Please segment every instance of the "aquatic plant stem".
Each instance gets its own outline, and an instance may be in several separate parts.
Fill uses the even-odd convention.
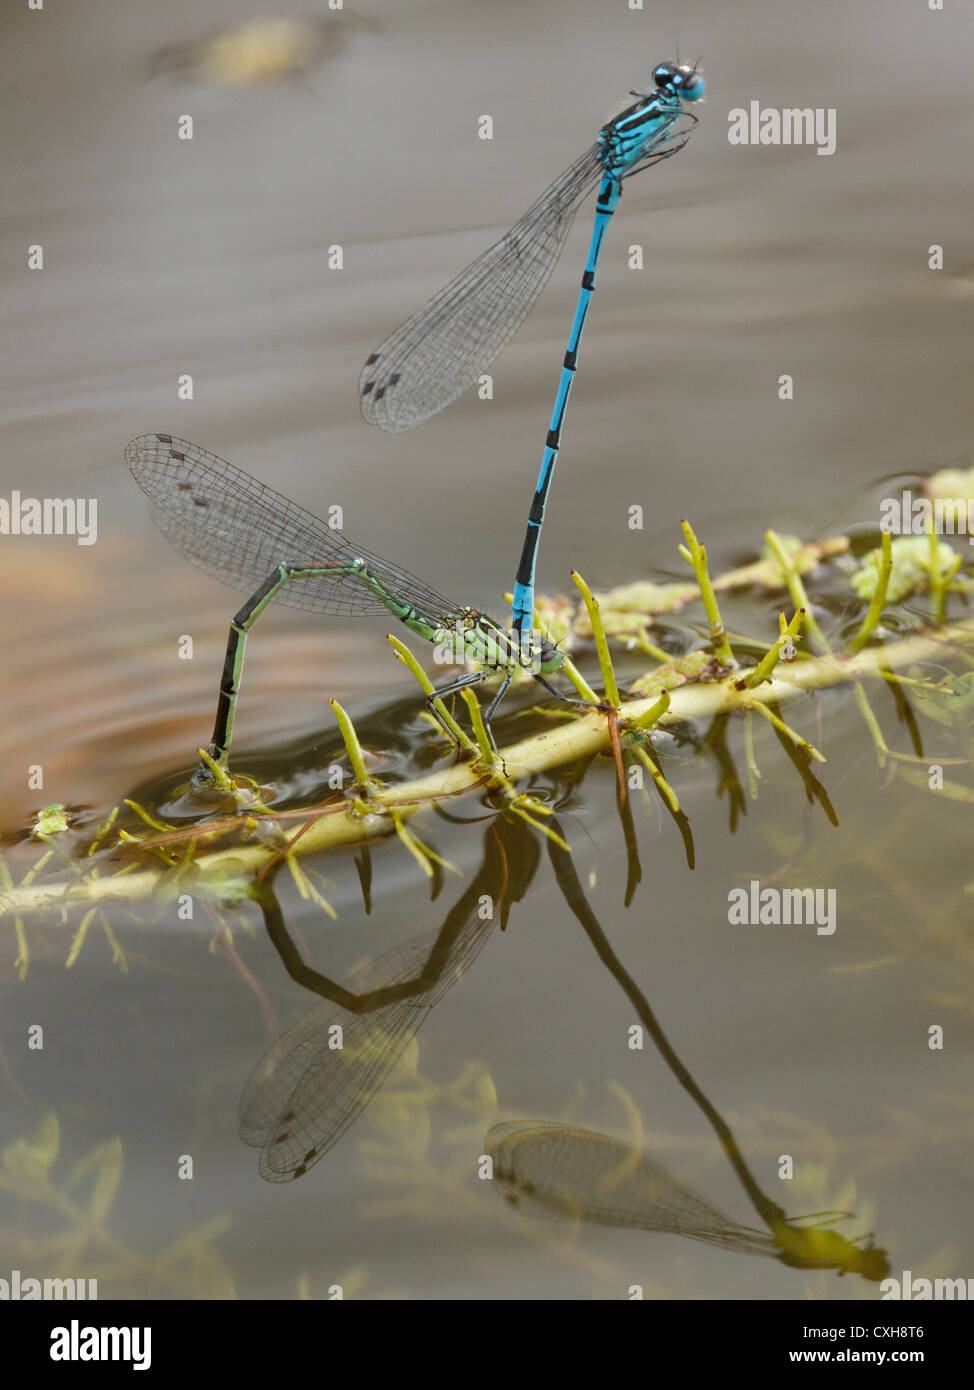
[[[459,763],[410,783],[377,791],[366,813],[343,802],[307,814],[316,821],[310,828],[281,829],[280,844],[257,843],[200,853],[192,864],[152,866],[99,877],[83,873],[69,883],[29,883],[0,887],[0,915],[99,902],[132,902],[166,894],[167,881],[178,871],[181,891],[211,896],[222,901],[247,899],[253,877],[283,846],[302,856],[393,834],[397,824],[442,797],[455,796],[483,785],[483,769],[475,764]],[[883,679],[884,669],[943,659],[946,648],[974,647],[974,619],[941,628],[915,632],[902,639],[851,654],[822,655],[791,664],[757,688],[738,688],[738,674],[723,680],[687,684],[671,691],[669,709],[658,718],[660,725],[706,719],[763,705],[785,706],[814,691],[869,677]],[[501,750],[509,780],[516,781],[608,751],[611,739],[604,714],[592,710]],[[657,709],[659,695],[621,704],[619,720],[636,720]],[[260,818],[266,829],[273,816]]]

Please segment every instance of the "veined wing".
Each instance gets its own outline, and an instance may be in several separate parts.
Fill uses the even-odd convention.
[[[484,1148],[494,1161],[494,1177],[508,1187],[513,1201],[536,1206],[552,1214],[589,1223],[666,1232],[745,1253],[777,1255],[777,1247],[770,1236],[732,1221],[698,1194],[681,1183],[638,1148],[607,1135],[553,1122],[513,1121],[494,1126],[487,1135]]]
[[[360,997],[356,1011],[323,1000],[315,1005],[272,1045],[251,1073],[241,1101],[240,1133],[245,1142],[260,1149],[259,1169],[263,1178],[277,1183],[300,1177],[325,1155],[374,1097],[433,1007],[454,984],[485,944],[496,918],[481,919],[479,903],[469,911],[459,931],[448,945],[441,944],[442,932],[431,932],[397,947],[356,970],[345,983],[345,989]],[[334,1025],[342,1028],[342,1049],[334,1048]]]
[[[135,479],[151,501],[153,520],[177,551],[209,575],[233,587],[253,591],[284,561],[337,566],[355,556],[365,559],[384,584],[401,599],[450,625],[456,610],[453,605],[407,571],[358,546],[303,507],[210,452],[180,438],[164,434],[147,434],[130,441],[125,458]],[[297,578],[282,587],[275,600],[292,607],[334,616],[386,612],[384,604],[353,575],[336,573]]]
[[[602,167],[598,144],[594,144],[545,191],[510,230],[397,329],[368,358],[358,383],[364,419],[394,433],[411,429],[447,406],[473,384],[512,338],[537,299],[558,260],[579,205],[601,177]]]

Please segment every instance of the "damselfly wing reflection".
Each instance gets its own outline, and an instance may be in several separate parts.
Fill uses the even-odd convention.
[[[493,1161],[493,1176],[506,1189],[505,1196],[513,1204],[586,1223],[669,1233],[743,1253],[768,1256],[797,1269],[835,1269],[841,1274],[856,1272],[869,1280],[880,1280],[890,1272],[886,1252],[873,1245],[850,1241],[824,1223],[802,1226],[787,1220],[773,1221],[768,1233],[737,1223],[665,1170],[637,1146],[599,1132],[548,1121],[514,1121],[496,1125],[486,1134],[485,1151]],[[840,1219],[844,1213],[831,1215],[830,1220]]]
[[[506,925],[510,904],[524,895],[539,860],[537,846],[513,826],[503,824],[487,827],[482,867],[437,929],[401,944],[359,967],[340,986],[299,962],[272,892],[261,902],[268,933],[292,976],[324,996],[271,1046],[251,1073],[240,1103],[240,1136],[246,1143],[260,1148],[259,1171],[270,1182],[286,1182],[302,1176],[326,1154],[375,1096],[430,1013],[479,954],[496,924]],[[508,855],[516,836],[517,853]]]
[[[436,958],[437,931],[427,933],[362,965],[345,980],[343,988],[358,998],[359,1013],[324,1000],[316,1004],[272,1045],[250,1075],[241,1103],[240,1136],[246,1143],[260,1148],[259,1171],[266,1180],[280,1182],[300,1177],[322,1158],[375,1096],[430,1012],[483,947],[494,925],[493,917],[481,921],[475,914],[467,929],[438,962]]]

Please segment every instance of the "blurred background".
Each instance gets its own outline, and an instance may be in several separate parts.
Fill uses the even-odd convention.
[[[756,553],[767,526],[811,537],[875,526],[888,482],[967,460],[972,445],[971,317],[974,312],[972,12],[835,0],[651,0],[635,12],[622,0],[363,0],[340,11],[202,0],[135,6],[112,0],[28,11],[22,0],[2,0],[4,334],[2,339],[0,493],[98,498],[98,543],[0,536],[0,830],[16,831],[47,801],[107,808],[141,782],[186,768],[209,734],[228,620],[240,600],[183,562],[154,529],[121,457],[127,440],[149,430],[179,434],[227,458],[318,513],[341,503],[348,533],[454,598],[504,613],[591,224],[587,204],[541,302],[494,368],[494,399],[469,394],[416,432],[391,437],[362,423],[356,386],[363,359],[388,333],[512,223],[664,58],[701,59],[708,95],[688,149],[629,183],[607,240],[540,554],[539,590],[567,591],[572,566],[600,589],[667,569],[679,574],[679,518],[689,515],[719,569]],[[854,972],[874,956],[912,958],[900,899],[876,890],[860,930],[904,933],[881,945],[841,932],[829,957],[810,937],[741,947],[725,924],[726,887],[780,851],[754,823],[732,844],[711,784],[701,778],[696,827],[705,870],[690,879],[671,825],[653,827],[642,899],[624,925],[641,983],[659,982],[714,1090],[753,1127],[764,1107],[816,1132],[815,1162],[864,1177],[909,1268],[969,1274],[971,1252],[951,1213],[970,1200],[968,1046],[927,1070],[922,1034],[967,945],[928,922],[931,977]],[[201,1026],[223,975],[196,940],[129,976],[124,1004],[102,954],[68,992],[54,966],[3,988],[33,1017],[45,1002],[76,1029],[102,1018],[89,1060],[47,1057],[3,1128],[8,1137],[32,1128],[41,1099],[74,1115],[77,1154],[117,1130],[128,1146],[126,1233],[135,1243],[233,1204],[232,1266],[238,1293],[293,1297],[309,1268],[319,1297],[335,1272],[368,1267],[367,1293],[619,1297],[614,1274],[562,1262],[529,1242],[537,1263],[513,1282],[506,1227],[457,1223],[421,1204],[392,1225],[363,1226],[356,1203],[375,1199],[349,1157],[286,1190],[264,1188],[233,1134],[233,1088],[262,1049],[262,1023],[249,995]],[[600,1108],[608,1079],[643,1087],[619,1039],[566,1041],[561,1020],[618,1007],[613,985],[593,986],[591,952],[544,897],[516,968],[499,939],[441,1012],[440,1047],[450,1061],[449,1008],[471,1056],[489,1055],[522,1113],[555,1114],[582,1085]],[[237,750],[334,743],[329,696],[359,712],[409,690],[383,639],[388,621],[321,621],[281,609],[267,614],[249,648]],[[626,1269],[676,1296],[798,1298],[808,1291],[794,1272],[653,1237],[653,1261],[630,1233],[596,1233]],[[837,150],[729,145],[727,112],[750,104],[836,108]],[[962,889],[969,834],[955,820],[927,834],[903,803],[884,810],[893,856],[908,841],[925,896],[934,865],[947,898]],[[860,726],[828,749],[863,828],[883,787]],[[433,922],[421,888],[400,865],[395,910],[370,942],[378,949]],[[202,1180],[161,1196],[170,1141],[214,1146]],[[833,830],[810,827],[796,783],[785,784],[759,808],[805,844]],[[667,1143],[708,1141],[671,1086],[654,1119]],[[288,1022],[300,1004],[265,945],[259,962]],[[252,16],[303,21],[258,44],[238,30]],[[816,1274],[813,1293],[856,1298],[865,1286]],[[531,1020],[529,1035],[496,1042],[496,1014]],[[592,864],[610,854],[590,818]],[[27,271],[27,247],[44,246],[44,271]],[[945,270],[926,269],[930,244],[944,245]],[[778,401],[780,374],[795,377],[795,401]],[[196,659],[176,660],[177,638],[190,633]],[[41,763],[44,790],[27,790],[27,766]],[[645,531],[627,529],[632,504],[645,508]],[[781,1136],[768,1139],[765,1172],[773,1174]],[[494,140],[476,138],[480,115],[493,116]],[[726,1173],[714,1200],[740,1202]],[[181,375],[193,376],[194,400],[176,398]],[[176,138],[181,115],[193,116],[194,139]],[[627,268],[631,245],[643,246],[645,269]],[[328,269],[331,245],[343,247],[343,269]]]

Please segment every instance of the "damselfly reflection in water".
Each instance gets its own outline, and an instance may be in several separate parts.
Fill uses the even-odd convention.
[[[578,1221],[675,1233],[713,1245],[776,1258],[790,1267],[855,1272],[870,1280],[880,1280],[890,1271],[885,1251],[869,1243],[863,1246],[826,1227],[849,1213],[814,1213],[822,1219],[817,1225],[800,1226],[792,1219],[763,1191],[747,1163],[726,1120],[707,1097],[666,1036],[647,999],[614,952],[584,893],[571,855],[550,839],[547,850],[566,904],[583,927],[599,957],[623,991],[664,1062],[713,1128],[724,1152],[768,1233],[736,1223],[660,1167],[638,1146],[592,1131],[547,1121],[515,1121],[493,1126],[485,1140],[485,1151],[495,1163],[493,1176],[506,1185],[513,1199]]]
[[[259,1171],[268,1182],[285,1182],[301,1177],[323,1157],[374,1098],[436,1003],[449,991],[482,949],[496,924],[506,925],[510,905],[524,896],[540,858],[534,840],[501,819],[486,831],[482,867],[439,928],[400,945],[356,969],[341,986],[305,965],[288,935],[276,899],[268,889],[260,900],[268,933],[291,976],[323,997],[272,1045],[251,1073],[240,1103],[240,1136],[246,1143],[260,1148]]]
[[[670,1233],[726,1249],[774,1258],[795,1269],[836,1269],[839,1274],[857,1273],[874,1282],[890,1273],[886,1252],[870,1243],[860,1244],[865,1237],[852,1241],[827,1227],[849,1213],[822,1214],[826,1219],[806,1227],[784,1219],[773,1222],[768,1233],[736,1223],[665,1170],[637,1146],[602,1133],[548,1121],[515,1121],[494,1125],[485,1138],[485,1151],[493,1161],[493,1177],[507,1189],[506,1198],[513,1204],[586,1223]]]
[[[324,997],[272,1046],[251,1075],[241,1103],[241,1136],[261,1149],[260,1172],[268,1181],[283,1182],[302,1176],[323,1157],[376,1095],[429,1012],[479,954],[498,919],[505,925],[511,903],[522,900],[536,872],[540,852],[534,836],[500,816],[486,831],[483,864],[438,931],[394,948],[353,974],[341,987],[304,964],[286,933],[277,903],[269,892],[262,902],[267,930],[291,976]],[[828,1227],[849,1214],[824,1212],[793,1219],[761,1189],[724,1118],[701,1089],[666,1037],[646,998],[613,951],[584,894],[572,857],[555,839],[546,840],[557,886],[673,1075],[703,1113],[767,1232],[738,1223],[661,1168],[634,1142],[627,1143],[596,1132],[548,1122],[510,1122],[492,1127],[485,1142],[497,1178],[521,1204],[582,1221],[675,1233],[719,1247],[770,1256],[793,1268],[855,1272],[876,1281],[889,1272],[885,1251],[846,1237]],[[562,827],[553,819],[551,828],[562,837]]]

